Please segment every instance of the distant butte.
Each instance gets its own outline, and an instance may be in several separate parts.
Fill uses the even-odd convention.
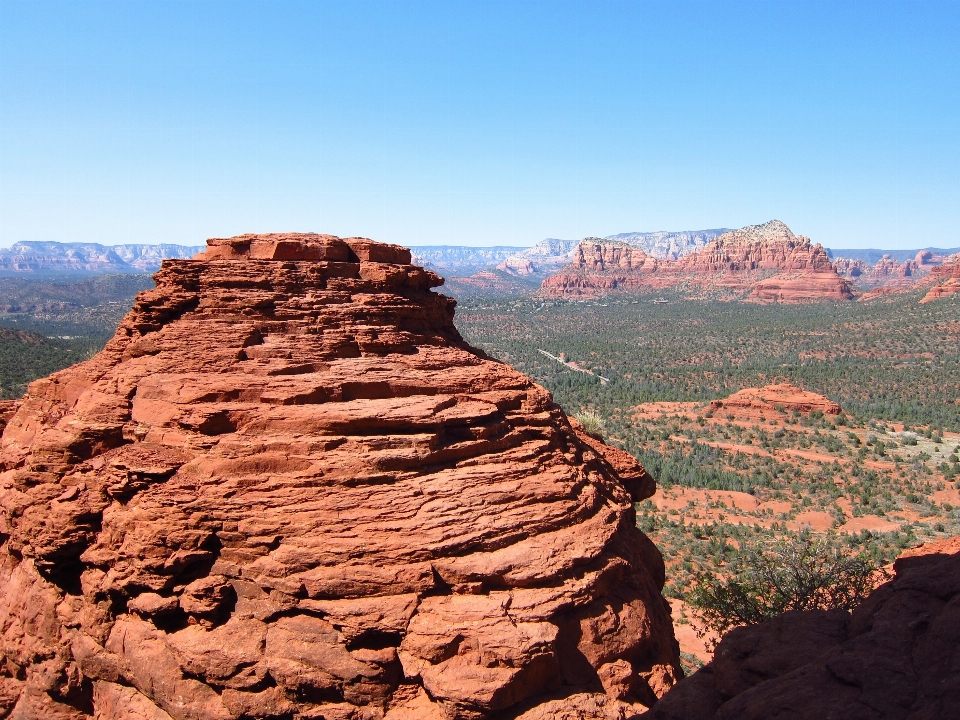
[[[821,395],[803,390],[789,383],[767,385],[762,388],[746,388],[731,395],[725,399],[712,401],[709,406],[710,411],[724,410],[737,416],[758,419],[762,417],[771,418],[779,417],[786,412],[798,412],[805,414],[817,411],[830,415],[838,415],[842,411],[838,404]]]
[[[209,240],[206,252],[191,260],[167,260],[102,352],[90,360],[32,383],[21,403],[0,409],[7,422],[0,447],[0,712],[13,718],[179,720],[260,718],[334,720],[625,717],[655,703],[681,676],[659,550],[636,528],[634,502],[654,494],[654,481],[633,458],[588,436],[528,377],[466,345],[453,325],[454,301],[430,290],[443,279],[410,263],[409,250],[364,239],[307,234],[274,234]]]
[[[847,281],[839,276],[822,246],[812,244],[808,238],[794,235],[784,223],[774,220],[763,225],[747,227],[721,235],[701,249],[674,260],[653,258],[642,250],[623,243],[591,238],[581,242],[571,263],[544,281],[540,289],[544,295],[554,297],[594,296],[612,291],[654,292],[661,289],[681,286],[687,294],[722,299],[744,299],[756,302],[802,303],[823,300],[850,300],[854,298]]]
[[[960,256],[954,256],[951,262],[940,266],[931,271],[926,281],[934,284],[920,302],[925,303],[960,293]]]

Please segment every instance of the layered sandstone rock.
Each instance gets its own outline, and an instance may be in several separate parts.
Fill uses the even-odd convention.
[[[762,417],[769,419],[782,417],[784,413],[794,411],[806,414],[816,411],[831,415],[838,415],[841,411],[840,406],[824,396],[806,391],[787,383],[769,385],[762,388],[747,388],[739,391],[722,400],[715,400],[710,403],[709,409],[714,412],[723,410],[739,417],[757,419]]]
[[[688,292],[715,296],[726,299],[747,299],[760,302],[807,302],[825,299],[848,300],[853,297],[847,281],[839,276],[822,246],[812,244],[808,238],[795,236],[786,225],[777,220],[725,233],[702,249],[675,260],[660,260],[626,244],[591,238],[582,242],[569,266],[542,282],[541,291],[548,296],[591,296],[615,290],[655,290],[682,285]]]
[[[879,587],[852,615],[842,611],[793,611],[759,625],[735,629],[721,639],[711,663],[677,685],[650,712],[640,716],[647,720],[764,720],[768,718],[810,719],[841,718],[852,720],[960,718],[960,544],[960,536],[928,544],[903,554],[895,563],[895,579]]]
[[[901,263],[886,253],[872,268],[861,260],[855,259],[838,258],[833,261],[839,275],[857,286],[871,290],[870,297],[876,297],[911,288],[919,281],[928,275],[938,264],[930,251],[919,251],[913,260],[908,260]]]
[[[945,297],[960,293],[960,257],[954,256],[951,261],[933,270],[927,279],[934,284],[920,302],[925,303]]]
[[[546,702],[621,712],[631,703],[652,704],[679,676],[678,653],[662,588],[663,564],[657,549],[636,529],[633,502],[654,492],[650,478],[633,459],[577,432],[546,392],[525,376],[465,345],[453,325],[454,302],[429,290],[442,279],[411,264],[408,250],[365,240],[316,235],[251,235],[209,242],[205,256],[164,262],[153,290],[141,294],[105,350],[91,360],[33,383],[3,433],[0,482],[0,712],[19,718],[147,718],[155,720],[266,718],[475,718],[533,713]]]

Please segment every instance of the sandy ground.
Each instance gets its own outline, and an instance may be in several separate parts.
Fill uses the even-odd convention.
[[[874,515],[864,515],[860,517],[852,518],[842,525],[838,530],[841,533],[858,533],[864,530],[869,530],[872,532],[887,532],[898,530],[902,523]]]
[[[828,512],[824,511],[807,511],[797,514],[793,521],[788,521],[787,524],[791,529],[799,530],[808,527],[815,531],[824,531],[828,530],[832,527],[834,520],[834,516]]]
[[[713,654],[710,642],[717,640],[717,634],[707,630],[703,638],[698,636],[697,630],[703,630],[702,624],[696,621],[691,612],[690,607],[684,601],[677,599],[669,599],[674,625],[674,631],[682,652],[692,655],[705,662],[712,660]],[[677,622],[684,620],[688,622]]]
[[[655,420],[667,416],[675,415],[695,419],[701,415],[703,410],[707,405],[703,403],[691,402],[654,402],[643,404],[632,408],[636,420]]]

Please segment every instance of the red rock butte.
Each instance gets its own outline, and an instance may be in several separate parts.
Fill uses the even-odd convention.
[[[822,245],[813,245],[808,237],[794,235],[784,223],[774,220],[759,226],[750,226],[723,234],[701,249],[675,260],[658,259],[646,254],[643,250],[621,242],[592,238],[584,240],[577,249],[571,263],[543,281],[541,292],[547,296],[593,296],[613,291],[650,292],[677,286],[684,286],[687,292],[727,299],[746,299],[752,302],[802,303],[823,300],[852,300],[853,296],[847,281],[839,276]]]
[[[747,388],[739,391],[724,399],[712,401],[709,407],[712,411],[725,410],[739,416],[754,418],[769,418],[782,417],[785,412],[798,412],[806,414],[816,411],[831,415],[838,415],[841,411],[840,406],[824,396],[806,391],[787,383],[769,385],[762,388]]]
[[[155,720],[268,718],[365,719],[619,717],[628,706],[652,705],[681,675],[658,550],[636,527],[633,502],[653,494],[654,482],[633,458],[585,435],[532,380],[464,343],[453,324],[454,301],[430,290],[443,279],[410,263],[409,250],[364,239],[308,234],[275,234],[208,240],[208,250],[192,260],[167,260],[155,277],[156,289],[141,293],[106,348],[92,359],[32,383],[3,432],[0,450],[0,629],[4,662],[0,668],[0,714],[18,718],[133,718]]]
[[[920,302],[925,303],[951,296],[960,292],[960,257],[954,256],[952,261],[934,269],[928,277],[929,281],[934,284]]]

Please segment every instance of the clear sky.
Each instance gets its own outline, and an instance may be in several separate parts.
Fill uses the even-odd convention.
[[[522,2],[280,2],[202,1],[0,2],[0,247],[22,240],[202,243],[205,237],[264,231],[317,231],[408,244],[529,245],[545,237],[573,238],[636,231],[737,227],[777,218],[828,247],[960,246],[960,2],[769,0],[762,2]]]

